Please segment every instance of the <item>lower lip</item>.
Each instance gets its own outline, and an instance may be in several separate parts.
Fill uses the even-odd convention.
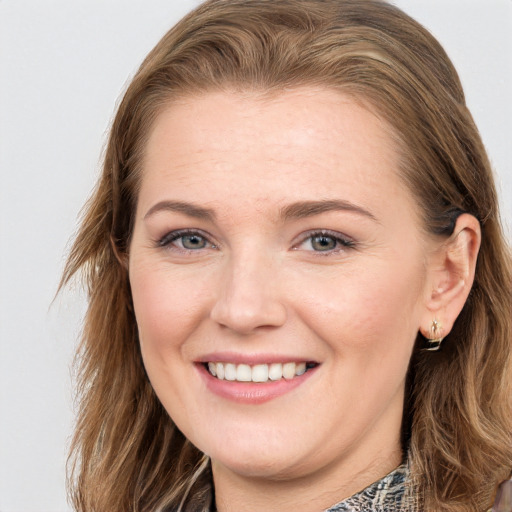
[[[221,397],[235,402],[247,404],[261,404],[279,397],[295,389],[307,380],[315,371],[318,367],[311,368],[303,374],[288,380],[283,378],[277,381],[270,381],[262,383],[221,380],[211,375],[203,364],[198,364],[197,367],[209,390],[215,394]]]

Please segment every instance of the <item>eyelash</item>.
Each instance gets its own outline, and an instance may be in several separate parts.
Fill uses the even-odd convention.
[[[335,242],[335,247],[324,251],[320,250],[307,251],[318,254],[320,256],[326,256],[338,253],[343,250],[354,248],[356,244],[353,240],[336,232],[328,230],[318,230],[316,231],[311,231],[302,236],[300,241],[291,248],[294,250],[299,250],[301,245],[307,242],[308,240],[312,242],[315,238],[323,237],[331,240]],[[196,237],[201,238],[210,249],[216,249],[219,247],[215,244],[210,242],[208,235],[198,230],[189,230],[186,229],[169,232],[157,241],[157,246],[164,248],[172,245],[177,250],[185,252],[195,252],[205,248],[203,247],[192,249],[177,246],[173,243],[185,237]]]
[[[186,229],[182,230],[173,231],[168,233],[158,240],[157,245],[164,248],[173,245],[175,249],[186,252],[194,252],[200,249],[188,249],[184,247],[179,247],[173,243],[182,238],[187,237],[197,237],[203,239],[208,246],[209,244],[209,248],[217,248],[217,246],[209,241],[208,235],[198,230],[189,230]]]
[[[324,251],[318,250],[309,251],[315,253],[315,255],[322,256],[327,256],[339,253],[344,250],[355,248],[356,244],[354,240],[337,232],[328,230],[318,230],[316,231],[311,231],[302,236],[300,241],[292,247],[295,250],[299,250],[300,246],[308,241],[312,242],[315,238],[323,237],[331,240],[335,242],[335,247]]]

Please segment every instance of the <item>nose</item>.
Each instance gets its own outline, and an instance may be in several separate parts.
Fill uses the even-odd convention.
[[[271,258],[260,253],[229,258],[223,273],[220,277],[220,284],[218,294],[210,314],[211,318],[220,325],[240,334],[249,334],[265,327],[280,327],[286,322],[287,312],[285,305],[280,293],[281,283],[279,279],[279,270]]]

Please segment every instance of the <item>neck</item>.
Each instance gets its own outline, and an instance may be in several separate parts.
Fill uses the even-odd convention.
[[[325,467],[319,471],[292,478],[268,478],[245,476],[230,470],[218,462],[212,461],[212,468],[214,480],[217,512],[260,512],[277,509],[281,512],[295,512],[299,510],[306,512],[324,510],[360,491],[389,473],[401,463],[402,456],[399,445],[393,445],[390,449],[374,455],[369,464],[361,463],[370,459],[361,458],[359,453],[347,458],[343,461],[335,461],[331,467]]]

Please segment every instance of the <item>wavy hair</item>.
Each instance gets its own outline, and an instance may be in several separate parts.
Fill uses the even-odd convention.
[[[464,98],[459,78],[444,50],[426,29],[395,7],[381,0],[209,0],[190,13],[165,35],[145,59],[125,93],[112,124],[100,180],[84,210],[81,226],[71,251],[62,280],[62,286],[76,274],[81,275],[89,293],[89,304],[77,357],[79,413],[69,461],[69,486],[74,506],[79,512],[130,511],[137,512],[176,511],[207,511],[214,501],[209,461],[178,431],[152,390],[142,363],[125,261],[129,245],[141,173],[140,162],[150,128],[157,114],[176,97],[212,91],[252,90],[280,92],[307,84],[335,89],[360,101],[391,125],[401,163],[397,171],[415,197],[427,231],[449,237],[458,213],[469,212],[480,221],[483,237],[473,289],[441,351],[434,353],[416,350],[410,365],[403,424],[403,448],[409,459],[421,510],[456,512],[479,512],[490,507],[497,483],[506,476],[512,465],[511,356],[511,257],[500,223],[497,197],[488,158]]]

